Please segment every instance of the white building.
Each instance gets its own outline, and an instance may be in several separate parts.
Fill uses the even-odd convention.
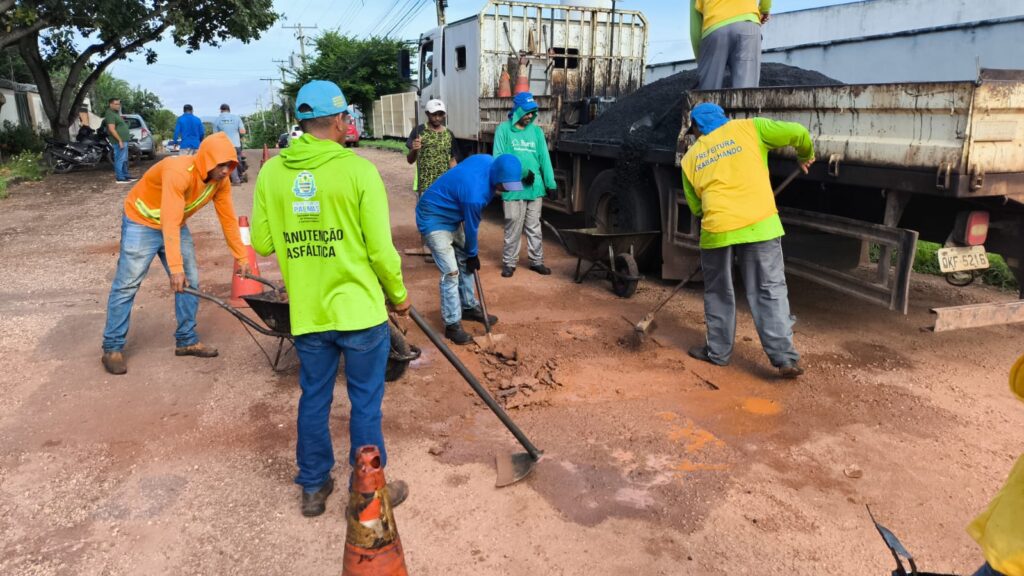
[[[775,14],[763,29],[763,60],[815,70],[845,83],[920,82],[976,79],[978,68],[1024,69],[1024,0],[866,0],[860,2]],[[690,59],[647,66],[646,82],[652,82],[682,70],[696,68],[695,60]]]

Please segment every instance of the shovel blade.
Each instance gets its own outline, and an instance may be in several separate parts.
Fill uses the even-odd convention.
[[[537,462],[526,452],[521,453],[505,454],[496,454],[495,458],[497,471],[496,487],[504,487],[515,483],[527,477],[533,470]]]
[[[496,344],[505,338],[505,334],[497,334],[492,333],[474,337],[474,341],[480,348],[486,352],[493,352],[495,343]]]

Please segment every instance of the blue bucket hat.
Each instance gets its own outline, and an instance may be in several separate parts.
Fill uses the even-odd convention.
[[[728,120],[723,109],[719,105],[709,102],[705,102],[699,104],[692,109],[691,114],[691,119],[698,127],[703,134],[709,134],[715,130],[728,122]]]
[[[511,154],[504,154],[496,157],[490,169],[490,181],[492,188],[498,184],[502,184],[506,191],[519,191],[523,190],[522,177],[522,165],[519,159]]]
[[[513,108],[508,115],[511,119],[517,109],[521,109],[524,114],[538,110],[538,105],[535,100],[533,94],[529,92],[520,92],[513,97]]]
[[[330,116],[349,111],[347,101],[341,89],[333,82],[322,80],[314,80],[302,86],[295,99],[295,115],[298,120],[306,120],[326,116]],[[300,112],[300,108],[304,105],[308,106],[313,110],[305,112]]]

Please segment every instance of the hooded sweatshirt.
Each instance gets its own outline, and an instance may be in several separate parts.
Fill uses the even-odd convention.
[[[476,256],[478,252],[478,231],[482,211],[493,198],[495,189],[498,183],[491,169],[495,158],[485,154],[471,156],[448,171],[435,181],[421,196],[416,207],[416,220],[419,231],[424,235],[437,231],[455,232],[460,224],[464,226],[465,240],[464,250],[468,256]]]
[[[392,242],[387,194],[383,181],[373,164],[333,141],[319,139],[307,132],[263,166],[256,182],[251,230],[253,248],[262,255],[276,254],[289,296],[291,329],[293,335],[331,331],[350,331],[366,329],[387,321],[385,298],[394,304],[402,304],[408,298],[401,271],[401,260]]]
[[[125,215],[134,222],[162,231],[168,267],[172,274],[184,273],[180,244],[180,229],[189,217],[212,200],[226,240],[235,260],[248,261],[247,251],[242,242],[232,200],[229,178],[216,181],[205,182],[209,172],[221,163],[232,162],[232,170],[237,163],[236,150],[226,135],[217,134],[202,141],[195,156],[179,156],[165,158],[149,169],[133,187],[124,203]]]
[[[530,200],[545,197],[547,189],[556,188],[553,170],[543,130],[533,122],[521,129],[517,124],[522,117],[538,108],[531,94],[525,92],[517,95],[514,99],[514,107],[510,115],[510,120],[503,123],[496,129],[493,151],[495,156],[503,154],[513,154],[522,162],[525,177],[527,171],[533,172],[535,176],[532,186],[524,186],[524,190],[507,192],[503,195],[503,201]]]

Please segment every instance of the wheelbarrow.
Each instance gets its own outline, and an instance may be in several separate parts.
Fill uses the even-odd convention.
[[[245,278],[258,281],[271,289],[260,293],[241,297],[262,322],[262,324],[216,296],[188,287],[183,291],[209,301],[224,309],[238,319],[264,355],[274,371],[279,372],[288,368],[281,368],[282,361],[294,347],[294,338],[290,331],[289,304],[285,290],[268,280],[257,276],[246,274]],[[420,357],[421,352],[419,348],[408,343],[401,331],[389,324],[390,334],[390,351],[385,374],[385,381],[390,382],[398,380],[405,372],[410,362]],[[252,333],[250,329],[277,340],[276,352],[273,357]]]
[[[612,285],[612,290],[618,297],[629,298],[634,294],[640,278],[635,258],[636,254],[643,251],[661,235],[660,231],[626,232],[602,232],[597,228],[569,229],[557,229],[544,220],[545,225],[554,233],[569,254],[577,258],[574,282],[580,283],[594,272],[604,272]],[[584,271],[583,267],[584,261],[590,262],[589,267]]]

